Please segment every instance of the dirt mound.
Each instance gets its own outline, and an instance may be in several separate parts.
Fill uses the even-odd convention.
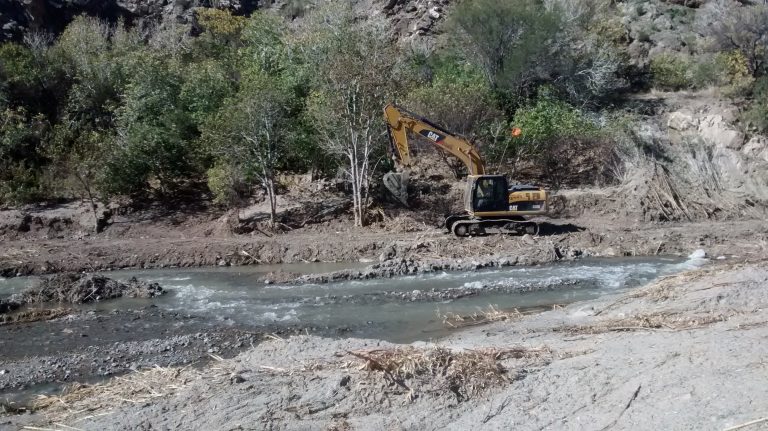
[[[56,309],[44,309],[40,310],[34,309],[22,311],[18,313],[6,314],[0,313],[0,325],[8,324],[27,323],[50,320],[65,316],[72,314],[73,311],[69,309],[58,308]]]
[[[159,284],[140,281],[134,277],[124,283],[104,276],[93,274],[82,274],[68,273],[54,276],[43,280],[38,286],[30,288],[13,297],[6,303],[27,304],[51,302],[81,304],[123,297],[140,298],[151,298],[166,293]]]

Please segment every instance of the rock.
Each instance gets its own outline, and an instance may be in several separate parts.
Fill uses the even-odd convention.
[[[4,314],[16,310],[24,304],[16,298],[11,298],[9,299],[0,299],[0,314]]]
[[[342,387],[347,387],[351,380],[351,376],[347,375],[346,375],[342,377],[339,383],[339,386]]]
[[[9,373],[9,371],[4,369],[2,370],[0,370],[0,375],[4,375]]]
[[[684,111],[675,111],[669,115],[667,122],[667,126],[671,129],[679,131],[685,131],[697,125],[697,121],[690,112]]]
[[[705,259],[707,258],[707,254],[705,250],[701,249],[697,249],[688,256],[688,259]]]
[[[379,256],[379,262],[384,262],[390,260],[398,254],[394,245],[389,245],[391,246],[386,247]]]
[[[664,15],[660,15],[660,16],[656,18],[653,22],[654,27],[661,30],[670,30],[674,28],[672,21],[668,16]]]
[[[742,153],[730,148],[716,148],[713,155],[712,159],[715,164],[723,182],[731,189],[736,189],[742,186],[745,180],[749,170],[749,166],[745,161]]]
[[[742,153],[747,156],[753,158],[761,159],[768,162],[768,138],[760,136],[753,136],[741,150]]]
[[[708,115],[701,120],[698,131],[702,139],[706,142],[721,148],[726,148],[736,150],[741,149],[744,144],[745,139],[745,135],[734,128],[724,120],[722,115]]]

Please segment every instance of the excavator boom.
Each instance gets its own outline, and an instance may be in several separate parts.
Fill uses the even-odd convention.
[[[477,151],[467,140],[452,133],[424,118],[389,103],[385,108],[385,117],[387,122],[394,154],[397,158],[400,165],[408,168],[411,164],[410,150],[407,132],[410,131],[423,137],[440,149],[454,156],[463,162],[466,166],[470,175],[485,175],[485,168],[482,159]]]

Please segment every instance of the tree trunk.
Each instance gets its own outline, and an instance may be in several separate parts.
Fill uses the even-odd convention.
[[[274,228],[276,221],[276,188],[275,184],[274,175],[272,171],[265,166],[262,167],[263,180],[263,184],[266,190],[268,199],[270,206],[270,227]]]
[[[87,195],[89,200],[92,213],[94,217],[94,229],[96,233],[100,233],[103,229],[106,223],[103,219],[98,216],[98,206],[91,190],[90,184],[85,178],[85,177],[76,172],[75,176],[83,187]]]

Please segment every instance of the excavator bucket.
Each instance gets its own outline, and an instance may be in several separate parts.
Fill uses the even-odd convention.
[[[408,177],[407,173],[401,172],[399,173],[395,172],[391,172],[384,175],[383,180],[384,185],[393,196],[401,202],[404,206],[408,207],[408,186]]]

